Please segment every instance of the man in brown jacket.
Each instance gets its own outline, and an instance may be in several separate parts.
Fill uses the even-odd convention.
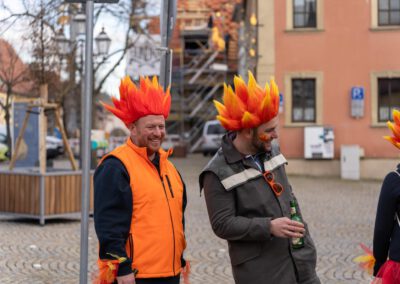
[[[277,138],[279,95],[278,89],[273,81],[262,90],[258,85],[250,72],[248,87],[241,78],[235,77],[235,93],[230,86],[225,86],[223,104],[214,101],[219,113],[217,117],[228,132],[223,138],[222,146],[200,175],[200,187],[204,189],[209,218],[213,229],[216,235],[228,241],[229,251],[235,284],[259,284],[263,283],[286,284],[316,284],[320,283],[315,271],[316,261],[316,251],[306,223],[291,221],[291,201],[297,202],[287,178],[284,167],[287,162],[277,146],[272,144],[272,140]],[[301,248],[294,248],[292,239],[303,238],[304,244]],[[297,212],[302,215],[297,205]]]

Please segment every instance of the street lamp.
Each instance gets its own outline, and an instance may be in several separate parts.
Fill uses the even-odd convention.
[[[85,30],[86,16],[81,12],[79,12],[79,13],[75,15],[73,19],[73,23],[75,28],[76,35],[83,35],[85,34]]]
[[[111,44],[111,40],[106,33],[103,26],[101,33],[100,31],[99,35],[95,38],[98,54],[99,55],[104,56],[109,53],[108,52]]]
[[[69,40],[65,37],[63,30],[61,28],[55,37],[55,41],[56,41],[59,52],[61,55],[65,55],[69,53],[69,48],[70,44]]]

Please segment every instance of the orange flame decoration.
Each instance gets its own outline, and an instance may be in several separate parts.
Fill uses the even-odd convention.
[[[252,73],[249,70],[249,78],[247,86],[241,77],[235,76],[234,81],[235,93],[231,86],[224,85],[224,89],[223,104],[215,100],[214,101],[215,106],[219,114],[217,118],[225,129],[232,131],[234,131],[246,128],[254,128],[272,119],[278,114],[279,106],[279,91],[274,79],[271,79],[270,84],[266,83],[264,90],[258,85]]]
[[[266,142],[268,142],[270,137],[268,134],[264,133],[260,134],[258,137],[261,141]]]
[[[114,282],[117,276],[118,268],[119,264],[127,260],[126,259],[125,257],[119,257],[115,255],[111,254],[108,254],[118,259],[108,260],[109,259],[102,260],[98,260],[99,271],[99,275],[95,281],[94,280],[93,284],[109,284]]]
[[[392,132],[393,134],[393,136],[384,136],[383,138],[389,141],[390,142],[396,147],[400,149],[400,111],[395,109],[394,111],[393,109],[392,115],[394,119],[394,123],[393,123],[389,121],[388,120],[387,125]]]
[[[375,263],[375,259],[371,250],[365,245],[361,243],[360,244],[361,248],[363,249],[366,254],[364,255],[359,256],[354,259],[354,262],[358,263],[360,267],[366,271],[371,275],[373,274],[373,270]]]
[[[216,50],[220,51],[224,51],[225,49],[225,42],[223,38],[220,35],[219,31],[217,27],[213,27],[212,30],[211,41]]]
[[[120,119],[127,125],[131,124],[140,118],[149,115],[163,115],[165,119],[168,117],[171,103],[170,89],[169,86],[165,93],[159,84],[156,76],[154,76],[151,81],[147,76],[146,78],[140,77],[140,87],[138,88],[131,80],[128,75],[122,79],[119,89],[120,95],[120,100],[112,96],[112,100],[114,107],[101,102],[104,107]]]
[[[190,284],[189,275],[190,277],[191,271],[191,266],[189,261],[187,259],[186,261],[186,266],[183,268],[181,268],[181,274],[183,278],[183,284]]]

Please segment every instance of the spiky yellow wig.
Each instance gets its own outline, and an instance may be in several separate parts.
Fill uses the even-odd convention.
[[[269,86],[268,82],[263,89],[258,85],[252,73],[249,71],[249,78],[247,86],[241,77],[235,76],[234,81],[235,93],[231,86],[224,85],[224,89],[223,104],[215,100],[214,101],[215,106],[219,114],[217,118],[225,129],[232,131],[248,128],[253,128],[269,121],[276,116],[277,116],[279,108],[279,89],[272,78]]]
[[[393,115],[394,123],[388,121],[387,124],[389,128],[392,132],[393,136],[384,136],[384,139],[388,140],[390,142],[396,147],[400,149],[400,111],[398,110],[393,110],[392,115]]]
[[[119,100],[113,96],[112,101],[115,107],[102,103],[105,108],[124,122],[127,126],[142,117],[149,115],[163,115],[165,119],[168,117],[171,103],[170,91],[169,87],[165,93],[159,84],[157,78],[155,75],[151,81],[147,76],[146,78],[140,77],[140,84],[139,88],[134,84],[128,76],[124,77],[122,80],[119,88],[120,96]]]

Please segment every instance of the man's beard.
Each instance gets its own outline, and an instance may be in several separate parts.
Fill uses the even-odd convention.
[[[268,142],[262,142],[258,137],[256,129],[254,129],[253,132],[251,143],[253,147],[256,151],[256,153],[268,152],[272,150],[266,147],[266,143]]]

